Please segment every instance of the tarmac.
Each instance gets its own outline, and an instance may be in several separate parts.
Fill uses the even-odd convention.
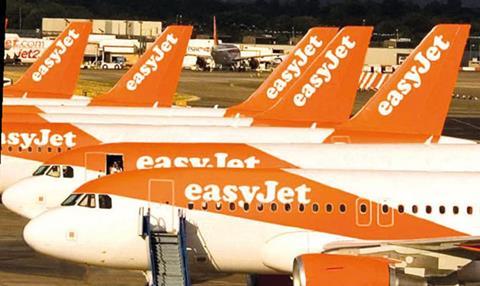
[[[27,220],[10,212],[0,205],[0,286],[38,285],[95,285],[124,286],[144,285],[145,281],[142,273],[134,271],[118,270],[86,266],[63,261],[36,253],[27,246],[22,238],[22,231]],[[178,91],[198,96],[201,100],[191,103],[196,106],[212,106],[216,104],[226,106],[240,102],[247,97],[262,81],[265,75],[258,75],[250,73],[223,73],[183,72]],[[474,100],[475,96],[480,97],[480,73],[467,73],[461,72],[455,93],[462,95],[466,95],[465,99],[453,98],[448,119],[445,124],[444,135],[472,139],[480,141],[480,100]],[[245,275],[232,275],[234,276],[194,285],[210,286],[236,286],[245,285]],[[102,81],[110,81],[114,83],[125,71],[82,71],[81,78],[97,78],[101,75]],[[358,94],[355,110],[359,109],[368,99],[372,93],[367,92]],[[7,72],[19,68],[6,67]]]

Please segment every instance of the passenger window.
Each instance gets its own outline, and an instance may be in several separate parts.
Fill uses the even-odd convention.
[[[102,209],[111,209],[112,207],[112,201],[110,196],[106,195],[99,195],[99,207]]]
[[[383,204],[381,210],[382,208],[382,213],[384,214],[388,214],[389,212],[389,206],[387,204]]]
[[[277,204],[275,203],[271,203],[271,211],[273,212],[277,211]]]
[[[426,212],[427,214],[431,214],[432,210],[432,207],[428,205],[426,207]]]
[[[66,178],[73,178],[74,176],[74,171],[72,167],[68,166],[62,166],[63,177]]]
[[[33,176],[41,176],[45,174],[48,169],[49,169],[50,165],[43,165],[39,167],[38,168],[33,174]]]
[[[299,212],[304,212],[305,210],[305,205],[303,204],[299,204]]]
[[[459,212],[459,207],[458,206],[454,206],[453,208],[453,212],[456,216]]]
[[[257,210],[260,212],[262,212],[264,208],[263,204],[262,203],[258,203],[257,206]]]
[[[343,214],[346,213],[346,209],[347,209],[345,204],[340,204],[339,210],[341,211],[339,212]]]
[[[216,205],[216,210],[221,211],[222,207],[222,202],[217,202]]]
[[[439,209],[440,214],[445,214],[446,208],[445,210],[445,206],[440,206]]]
[[[401,214],[403,214],[405,210],[403,205],[399,205],[398,208],[398,212]]]
[[[363,203],[360,205],[360,213],[362,214],[366,214],[367,212],[367,205]]]
[[[72,206],[76,204],[78,200],[82,195],[83,194],[71,194],[71,195],[67,197],[67,199],[60,205],[63,206]]]
[[[284,205],[284,208],[286,212],[290,212],[291,210],[291,205],[288,203]]]
[[[328,213],[332,213],[333,211],[333,205],[329,203],[325,205],[325,211]]]
[[[468,206],[467,209],[467,213],[468,215],[472,215],[473,213],[473,208],[470,206]]]
[[[96,207],[95,196],[94,194],[87,194],[89,195],[85,195],[78,205],[78,206],[85,207],[94,208]]]
[[[413,213],[417,213],[418,212],[418,208],[417,205],[413,205],[412,207],[412,211]]]
[[[60,166],[56,165],[53,165],[48,171],[46,175],[49,176],[57,178],[61,177],[60,176]]]
[[[312,210],[315,214],[316,213],[318,212],[320,207],[319,206],[317,203],[314,203],[312,206]]]
[[[249,203],[244,203],[243,206],[244,211],[248,211],[250,207]]]

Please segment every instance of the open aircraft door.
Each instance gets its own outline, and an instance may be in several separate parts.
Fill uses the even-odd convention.
[[[148,189],[148,207],[150,214],[150,221],[152,229],[163,230],[170,233],[176,233],[179,229],[179,216],[175,214],[175,209],[174,205],[175,201],[175,185],[173,180],[157,179],[150,179]]]
[[[85,180],[88,181],[99,178],[99,177],[116,173],[123,172],[124,168],[124,158],[123,154],[113,154],[101,152],[85,152]]]

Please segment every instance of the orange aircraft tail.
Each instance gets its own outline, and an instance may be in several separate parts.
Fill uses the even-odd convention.
[[[414,134],[433,136],[440,136],[447,115],[458,73],[461,60],[469,33],[470,25],[443,24],[436,26],[410,55],[402,65],[382,87],[352,119],[339,127],[339,130],[352,130],[379,133]]]
[[[42,54],[37,60],[23,75],[16,83],[3,89],[5,97],[49,98],[71,98],[73,94],[79,75],[84,53],[93,24],[89,21],[78,21],[76,22],[71,22],[67,27],[56,39]]]
[[[330,41],[321,54],[311,65],[304,74],[285,94],[276,105],[264,112],[254,116],[254,124],[258,125],[307,126],[317,123],[327,127],[336,125],[347,121],[351,114],[358,86],[358,79],[361,73],[373,29],[372,27],[352,26],[344,28]]]
[[[308,32],[290,53],[286,59],[281,63],[249,98],[242,103],[227,109],[226,117],[230,117],[239,114],[246,116],[252,116],[260,112],[267,110],[273,106],[281,99],[286,92],[303,74],[315,59],[321,54],[325,47],[334,37],[338,31],[338,28],[332,27],[317,27],[309,30]]]
[[[154,106],[165,107],[171,106],[179,80],[182,67],[183,60],[192,31],[192,26],[176,26],[174,25],[167,28],[157,39],[154,43],[127,72],[110,91],[93,99],[90,106],[125,106],[150,107]]]

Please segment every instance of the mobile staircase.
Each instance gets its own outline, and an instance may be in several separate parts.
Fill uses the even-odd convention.
[[[150,220],[150,211],[144,218],[144,237],[148,239],[149,245],[151,272],[151,286],[191,286],[188,270],[188,264],[186,248],[186,228],[185,217],[179,214],[179,225],[177,233],[169,233],[153,229]]]

